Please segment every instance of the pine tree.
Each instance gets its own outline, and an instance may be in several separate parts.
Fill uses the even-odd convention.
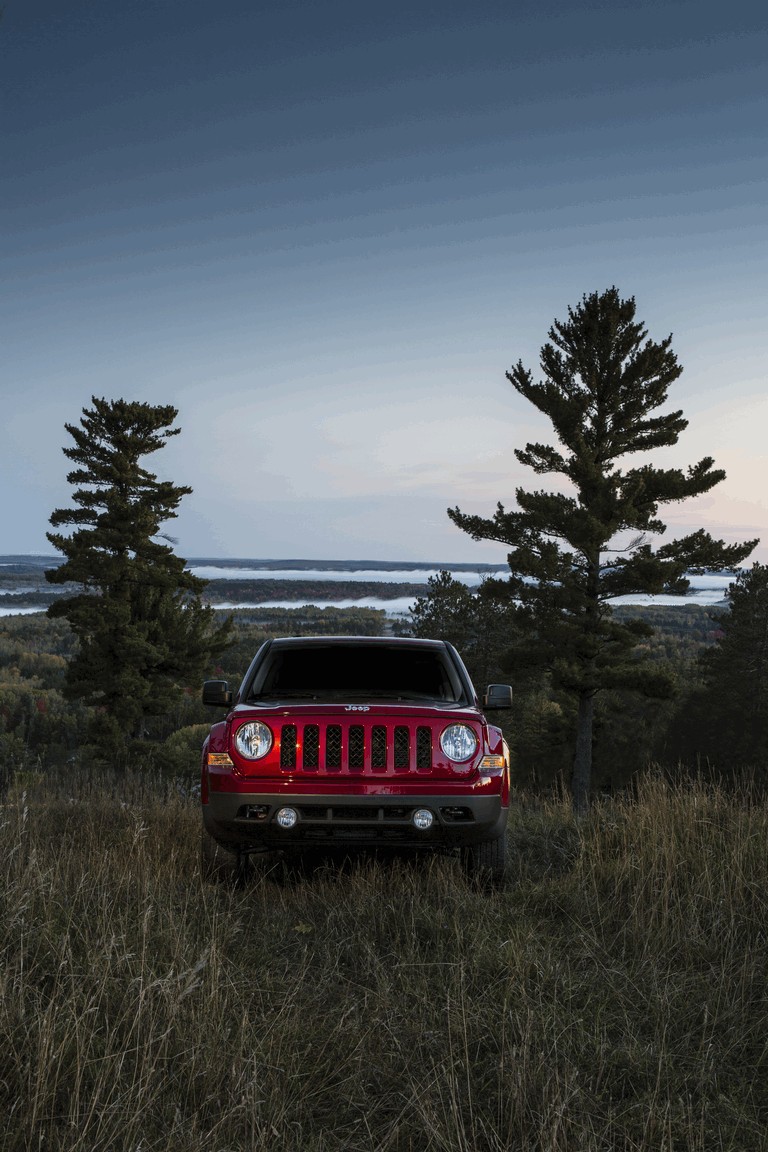
[[[764,785],[768,778],[768,566],[756,562],[750,569],[742,571],[728,590],[729,612],[714,617],[719,629],[718,641],[701,655],[698,664],[704,686],[684,703],[669,735],[669,744],[689,762],[714,767],[718,773],[738,777],[748,768]]]
[[[413,634],[418,637],[448,640],[456,646],[467,661],[466,650],[470,638],[475,630],[476,598],[465,583],[454,578],[450,572],[444,570],[428,578],[427,589],[424,595],[416,598],[411,613],[411,622]]]
[[[493,586],[486,581],[475,591],[446,571],[442,571],[428,579],[426,594],[415,599],[411,614],[412,633],[418,637],[448,640],[457,647],[478,690],[483,691],[489,682],[499,682],[503,675],[502,660],[516,631],[517,608],[506,595],[498,597],[493,594]]]
[[[756,562],[751,568],[740,573],[728,590],[729,613],[718,618],[723,634],[714,648],[707,651],[702,659],[712,698],[719,699],[719,712],[728,720],[730,753],[740,755],[747,762],[759,760],[764,763],[768,744],[768,566]],[[738,752],[733,742],[738,741]]]
[[[411,611],[411,631],[417,637],[447,640],[457,647],[477,690],[483,693],[487,684],[506,682],[510,668],[514,672],[515,686],[513,707],[501,722],[511,752],[515,779],[528,785],[553,781],[558,775],[564,724],[560,705],[547,694],[547,677],[533,660],[524,668],[509,654],[512,647],[517,654],[521,643],[520,612],[503,582],[488,578],[475,591],[443,570],[428,580],[426,594],[417,598]]]
[[[667,399],[668,389],[682,372],[671,346],[671,337],[655,344],[635,317],[635,298],[621,299],[616,287],[585,296],[564,322],[555,321],[541,352],[542,381],[536,382],[520,361],[507,376],[512,386],[550,419],[560,447],[536,443],[514,451],[518,460],[539,475],[553,473],[565,477],[567,491],[516,491],[517,510],[508,512],[500,502],[492,520],[449,509],[450,519],[475,539],[497,540],[510,547],[508,590],[528,614],[538,655],[551,671],[554,685],[572,693],[579,703],[571,791],[576,812],[584,812],[589,804],[595,694],[605,688],[623,688],[660,696],[670,692],[669,678],[633,657],[632,649],[649,630],[643,622],[612,619],[609,598],[628,593],[685,593],[690,585],[685,572],[730,569],[749,554],[758,541],[728,547],[702,530],[652,550],[647,537],[665,532],[658,507],[707,492],[725,478],[709,456],[686,470],[660,469],[646,462],[622,472],[615,463],[625,456],[675,444],[687,424],[681,411],[655,414]]]
[[[146,718],[168,712],[183,686],[200,677],[229,639],[229,625],[216,626],[213,610],[201,604],[200,595],[205,583],[186,571],[184,559],[175,555],[160,525],[174,517],[181,500],[192,489],[159,480],[141,464],[142,458],[162,448],[180,429],[170,427],[178,414],[173,406],[92,398],[92,408],[83,410],[80,426],[64,425],[75,443],[62,451],[76,466],[66,479],[75,487],[72,497],[76,508],[54,510],[49,520],[53,528],[71,527],[72,533],[48,532],[48,540],[67,558],[60,567],[45,572],[51,584],[74,582],[82,587],[78,595],[61,597],[48,610],[49,616],[67,618],[79,641],[79,649],[68,665],[66,694],[100,710],[99,730],[104,744],[144,734]]]

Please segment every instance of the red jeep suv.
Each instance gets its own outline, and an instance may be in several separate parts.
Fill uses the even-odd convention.
[[[488,722],[483,710],[511,707],[511,688],[491,684],[481,706],[464,665],[453,645],[442,641],[397,638],[315,637],[270,639],[259,650],[235,696],[224,681],[208,681],[203,688],[203,703],[227,708],[226,718],[213,726],[203,748],[201,793],[203,822],[202,869],[206,878],[237,877],[251,853],[281,849],[290,852],[342,847],[458,849],[471,877],[493,884],[503,880],[510,785],[508,749],[501,730]]]

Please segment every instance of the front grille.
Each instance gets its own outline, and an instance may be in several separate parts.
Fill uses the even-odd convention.
[[[374,725],[371,731],[371,765],[374,769],[378,768],[382,769],[386,768],[387,754],[387,732],[386,727],[379,725]]]
[[[326,747],[325,766],[327,770],[337,769],[341,768],[342,748],[342,734],[340,725],[329,725],[326,730]]]
[[[396,770],[408,769],[410,765],[409,730],[406,726],[396,726],[394,730],[394,766]]]
[[[317,769],[319,766],[319,726],[315,724],[311,724],[304,727],[303,764],[304,769]]]
[[[353,725],[349,730],[348,762],[350,769],[362,769],[364,766],[364,730],[362,726],[358,725]]]
[[[280,766],[284,769],[293,769],[296,765],[296,746],[297,730],[295,725],[284,725],[282,729],[280,747]]]
[[[309,723],[303,726],[293,723],[283,724],[279,736],[279,763],[282,770],[288,772],[344,772],[384,774],[390,772],[402,773],[411,771],[428,772],[432,769],[433,749],[436,745],[437,735],[429,725],[397,724],[391,729],[382,724],[368,725],[357,722],[327,724]]]
[[[418,769],[425,769],[431,767],[432,757],[431,732],[428,727],[420,726],[417,730],[417,750],[416,765]]]

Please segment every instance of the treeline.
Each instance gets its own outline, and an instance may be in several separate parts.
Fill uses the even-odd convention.
[[[64,696],[67,665],[77,651],[76,637],[67,622],[36,614],[0,618],[0,796],[7,788],[15,773],[105,760],[109,754],[94,744],[93,726],[99,723],[98,713]],[[232,612],[233,625],[232,640],[207,675],[225,679],[238,686],[260,644],[277,635],[379,635],[384,631],[385,612],[372,609],[321,609],[308,607],[297,609],[251,609]],[[200,685],[180,685],[174,706],[162,716],[148,718],[142,738],[115,752],[116,759],[160,767],[172,775],[191,776],[197,775],[200,748],[212,716],[200,703]]]
[[[83,707],[64,701],[63,692],[67,663],[74,650],[74,637],[67,623],[49,620],[41,615],[7,617],[0,620],[0,795],[4,792],[15,772],[34,763],[45,766],[68,761],[76,752],[79,745],[85,716]]]
[[[62,592],[57,592],[41,589],[14,591],[0,593],[0,606],[12,608],[46,608],[62,596]],[[71,594],[75,591],[74,587],[66,590]]]
[[[260,602],[272,600],[307,601],[331,601],[369,597],[380,599],[416,598],[424,592],[424,583],[391,583],[383,581],[350,580],[346,581],[309,579],[283,580],[278,579],[234,580],[213,579],[208,582],[205,591],[205,598],[208,603],[215,604],[230,601],[249,601]]]
[[[375,636],[383,634],[386,616],[383,610],[359,608],[341,609],[306,606],[294,609],[243,609],[232,612],[234,626],[232,639],[215,670],[215,674],[235,685],[239,684],[259,646],[266,640],[280,636],[323,635],[358,635]]]
[[[632,654],[653,685],[653,693],[638,691],[630,678],[627,689],[605,688],[594,698],[593,789],[609,793],[626,787],[634,775],[652,761],[663,766],[672,776],[684,772],[709,775],[720,780],[748,778],[763,788],[768,784],[768,567],[757,564],[737,576],[729,591],[729,607],[708,608],[682,602],[680,607],[617,606],[610,614],[643,633]],[[458,647],[479,690],[494,682],[512,682],[515,694],[513,713],[504,727],[512,752],[516,781],[527,788],[568,787],[578,715],[574,695],[553,672],[537,641],[536,625],[507,596],[495,594],[493,583],[474,592],[442,572],[416,602],[411,624],[401,630],[451,641]]]
[[[650,760],[664,764],[672,775],[684,767],[726,776],[747,771],[761,780],[766,760],[765,720],[768,709],[768,648],[763,666],[759,664],[760,636],[767,636],[768,611],[753,610],[768,571],[756,565],[731,596],[736,612],[685,604],[678,607],[616,608],[624,619],[640,618],[654,627],[637,656],[657,663],[674,678],[674,692],[664,701],[622,691],[603,692],[597,703],[595,731],[595,785],[598,791],[621,790]],[[572,698],[554,688],[546,669],[522,665],[515,646],[518,624],[512,610],[449,578],[440,595],[422,597],[411,623],[395,625],[397,631],[448,639],[457,645],[480,693],[489,682],[512,682],[515,693],[514,713],[505,725],[519,787],[546,789],[568,781],[576,716]],[[0,783],[7,785],[13,772],[87,761],[98,754],[91,744],[92,711],[63,696],[66,667],[77,646],[67,622],[36,614],[0,619]],[[266,639],[282,635],[382,635],[387,625],[383,610],[302,607],[294,609],[246,609],[234,611],[232,640],[207,674],[238,685],[256,651]],[[200,703],[198,684],[181,687],[175,706],[165,715],[148,720],[144,738],[129,748],[133,762],[147,761],[181,777],[196,775],[199,749],[212,717]]]
[[[364,598],[387,600],[406,598],[414,599],[424,592],[424,583],[390,583],[382,581],[334,580],[274,580],[268,579],[246,580],[216,580],[207,581],[203,599],[214,606],[234,602],[248,602],[259,603],[277,600],[305,603],[321,601],[358,600]],[[29,608],[44,608],[58,600],[64,595],[72,595],[81,590],[75,585],[65,585],[60,591],[30,586],[17,589],[18,582],[8,580],[4,589],[0,583],[0,604]]]
[[[298,575],[296,579],[270,578],[246,579],[216,578],[205,581],[204,601],[214,605],[230,602],[250,602],[259,603],[275,600],[305,602],[332,601],[373,597],[379,599],[415,598],[424,592],[425,582],[409,581],[391,582],[362,578],[336,579],[308,578]],[[68,583],[52,589],[45,581],[45,570],[59,567],[58,557],[37,561],[31,558],[10,558],[0,566],[0,603],[20,607],[46,607],[63,596],[76,595],[82,590],[76,583]],[[398,567],[381,562],[381,570]]]

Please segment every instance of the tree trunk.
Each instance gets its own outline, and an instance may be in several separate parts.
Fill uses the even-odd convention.
[[[582,692],[579,698],[576,743],[571,790],[574,814],[581,816],[587,813],[589,806],[592,760],[592,743],[594,704],[594,694],[590,692]]]

